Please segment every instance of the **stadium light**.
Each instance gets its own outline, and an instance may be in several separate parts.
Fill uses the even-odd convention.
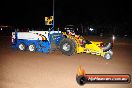
[[[91,28],[88,30],[92,31],[95,29]]]
[[[115,40],[115,36],[113,34],[112,39],[113,44]]]

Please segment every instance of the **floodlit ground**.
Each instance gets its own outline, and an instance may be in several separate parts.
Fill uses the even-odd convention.
[[[0,37],[0,84],[0,88],[132,88],[132,84],[87,84],[83,86],[79,86],[76,82],[75,77],[76,77],[77,67],[81,64],[88,74],[93,74],[91,73],[98,74],[124,74],[128,74],[132,75],[132,43],[127,40],[128,41],[123,40],[115,42],[113,50],[114,54],[112,60],[106,60],[100,56],[91,55],[87,54],[77,54],[73,56],[66,56],[62,54],[58,51],[51,54],[46,54],[35,52],[30,52],[26,51],[24,52],[16,50],[10,48],[10,41],[8,37]]]

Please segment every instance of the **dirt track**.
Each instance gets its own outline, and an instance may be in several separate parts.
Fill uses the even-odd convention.
[[[114,54],[112,60],[106,60],[104,59],[100,56],[91,55],[87,54],[77,54],[73,56],[67,56],[63,55],[59,52],[55,52],[51,54],[46,54],[35,52],[36,53],[26,51],[24,52],[16,50],[10,48],[10,43],[9,39],[4,39],[0,38],[0,48],[1,46],[0,55],[0,88],[132,88],[132,84],[87,84],[83,86],[79,86],[76,82],[75,78],[76,76],[77,67],[81,64],[88,74],[96,73],[103,74],[128,74],[132,75],[132,48],[132,44],[124,43],[126,42],[120,43],[116,42],[113,49]]]

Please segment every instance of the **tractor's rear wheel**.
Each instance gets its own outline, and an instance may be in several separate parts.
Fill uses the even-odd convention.
[[[63,39],[60,43],[60,51],[64,54],[69,56],[75,54],[76,50],[76,44],[74,40],[67,38]]]

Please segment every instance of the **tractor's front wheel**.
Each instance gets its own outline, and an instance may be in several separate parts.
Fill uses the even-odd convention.
[[[112,59],[112,57],[111,53],[105,53],[104,58],[108,60]]]
[[[76,44],[74,40],[67,38],[63,39],[60,43],[60,51],[64,54],[69,56],[75,54],[76,50]]]

